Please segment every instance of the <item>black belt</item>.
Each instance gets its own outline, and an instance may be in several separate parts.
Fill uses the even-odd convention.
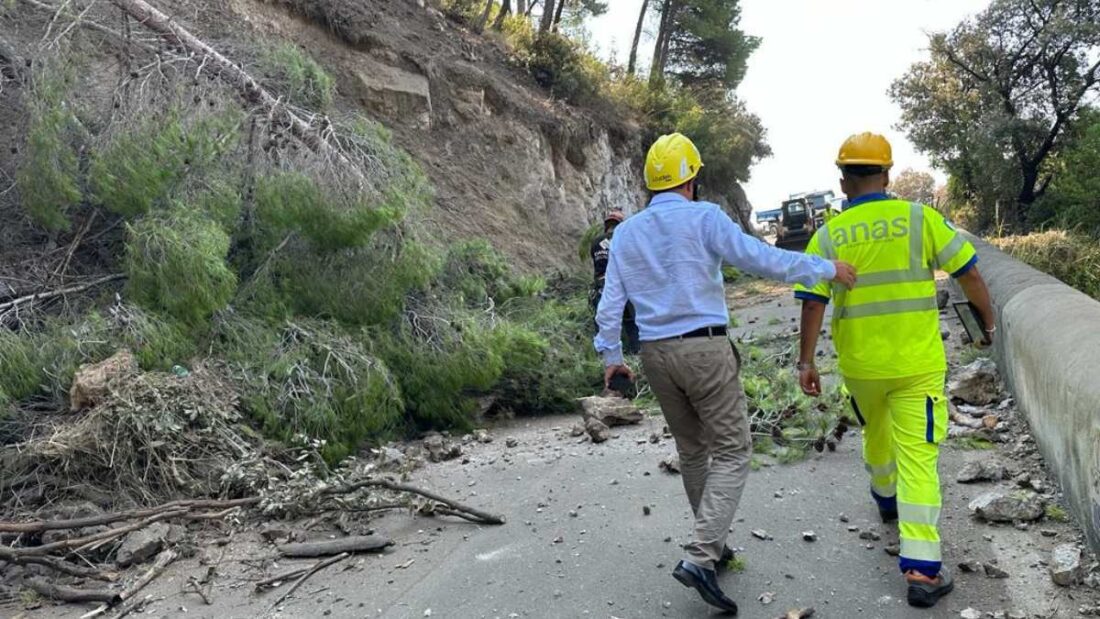
[[[712,327],[705,327],[688,332],[669,339],[682,339],[703,337],[726,336],[727,332],[727,326],[714,326]]]

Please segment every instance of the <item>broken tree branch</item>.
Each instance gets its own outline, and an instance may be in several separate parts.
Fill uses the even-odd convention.
[[[22,557],[34,555],[46,555],[58,550],[66,550],[116,538],[133,531],[138,530],[158,521],[180,516],[187,513],[187,509],[182,508],[172,511],[164,512],[145,519],[139,522],[84,537],[61,540],[40,546],[11,549],[6,547],[0,555],[0,559],[7,559],[3,555],[9,553],[16,557]]]
[[[20,557],[13,554],[9,555],[0,555],[0,559],[10,563],[21,565],[32,564],[41,565],[62,573],[73,576],[109,582],[114,582],[119,578],[115,572],[97,570],[74,565],[65,561],[51,557],[35,556],[28,556]],[[11,550],[6,547],[0,547],[6,550]]]
[[[153,508],[139,509],[68,520],[43,520],[23,522],[0,522],[0,533],[32,533],[53,530],[76,529],[113,523],[118,521],[144,518],[183,508],[190,510],[203,509],[229,509],[253,505],[261,501],[258,496],[239,499],[227,500],[183,500],[173,501]],[[195,518],[210,518],[205,514],[196,514]]]
[[[394,544],[392,539],[374,535],[354,536],[332,540],[287,544],[278,547],[279,552],[285,557],[294,558],[316,557],[359,552],[378,552]]]
[[[359,176],[363,175],[361,170],[338,149],[323,137],[320,131],[287,107],[284,103],[269,92],[245,70],[144,0],[110,0],[118,7],[137,21],[154,32],[171,45],[193,54],[214,74],[236,89],[242,98],[249,104],[260,106],[267,110],[273,119],[287,127],[292,135],[314,152],[332,157],[346,165],[349,170]]]
[[[326,559],[317,563],[296,580],[287,591],[282,594],[273,604],[272,608],[276,607],[291,595],[308,578],[317,572],[329,566],[348,558],[350,553],[342,553],[342,554]]]
[[[33,294],[17,298],[4,303],[0,303],[0,312],[6,311],[23,304],[50,299],[56,297],[83,291],[96,286],[125,278],[125,274],[119,273],[102,277],[85,283]]]
[[[504,516],[489,513],[441,496],[433,492],[410,485],[386,479],[367,479],[347,485],[327,488],[320,490],[321,495],[332,495],[347,494],[364,487],[380,487],[394,491],[405,492],[422,496],[450,509],[445,512],[450,515],[455,515],[471,521],[483,524],[500,525],[506,524]]]
[[[123,602],[131,598],[156,578],[179,556],[177,552],[171,549],[167,549],[159,553],[153,565],[140,577],[132,584],[118,594],[117,601]]]

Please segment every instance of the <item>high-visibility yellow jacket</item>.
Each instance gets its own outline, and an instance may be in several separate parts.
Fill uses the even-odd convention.
[[[851,291],[840,285],[823,282],[812,288],[796,286],[795,297],[834,303],[832,333],[842,375],[858,379],[882,379],[906,377],[946,370],[946,359],[939,326],[934,269],[944,270],[956,278],[968,271],[978,261],[975,250],[940,213],[924,205],[892,199],[882,194],[872,194],[853,201],[851,208],[834,217],[812,237],[806,253],[849,262],[857,268],[858,282]]]

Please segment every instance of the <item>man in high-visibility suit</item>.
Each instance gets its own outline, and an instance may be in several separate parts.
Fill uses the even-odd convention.
[[[880,135],[868,133],[852,136],[842,145],[836,162],[842,173],[841,185],[851,207],[833,218],[812,237],[806,253],[849,262],[860,272],[856,286],[848,290],[823,283],[812,287],[796,286],[795,296],[803,301],[799,371],[801,388],[809,395],[821,394],[820,378],[813,361],[827,302],[833,302],[832,333],[849,402],[863,431],[863,457],[871,478],[871,492],[884,522],[899,520],[900,566],[908,584],[908,602],[913,606],[930,607],[954,588],[951,574],[942,564],[938,525],[941,497],[937,466],[939,444],[947,434],[946,359],[939,326],[934,269],[941,269],[955,278],[969,300],[975,305],[990,335],[994,329],[994,314],[986,286],[978,270],[975,250],[940,213],[929,207],[892,198],[885,194],[893,161],[890,143]]]

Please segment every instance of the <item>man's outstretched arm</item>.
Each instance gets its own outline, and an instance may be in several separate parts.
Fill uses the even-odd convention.
[[[745,232],[725,213],[719,209],[710,225],[708,243],[712,251],[718,253],[727,262],[740,269],[788,283],[797,283],[811,287],[822,281],[836,281],[850,288],[856,283],[856,273],[852,266],[842,261],[831,261],[817,256],[776,248]]]

